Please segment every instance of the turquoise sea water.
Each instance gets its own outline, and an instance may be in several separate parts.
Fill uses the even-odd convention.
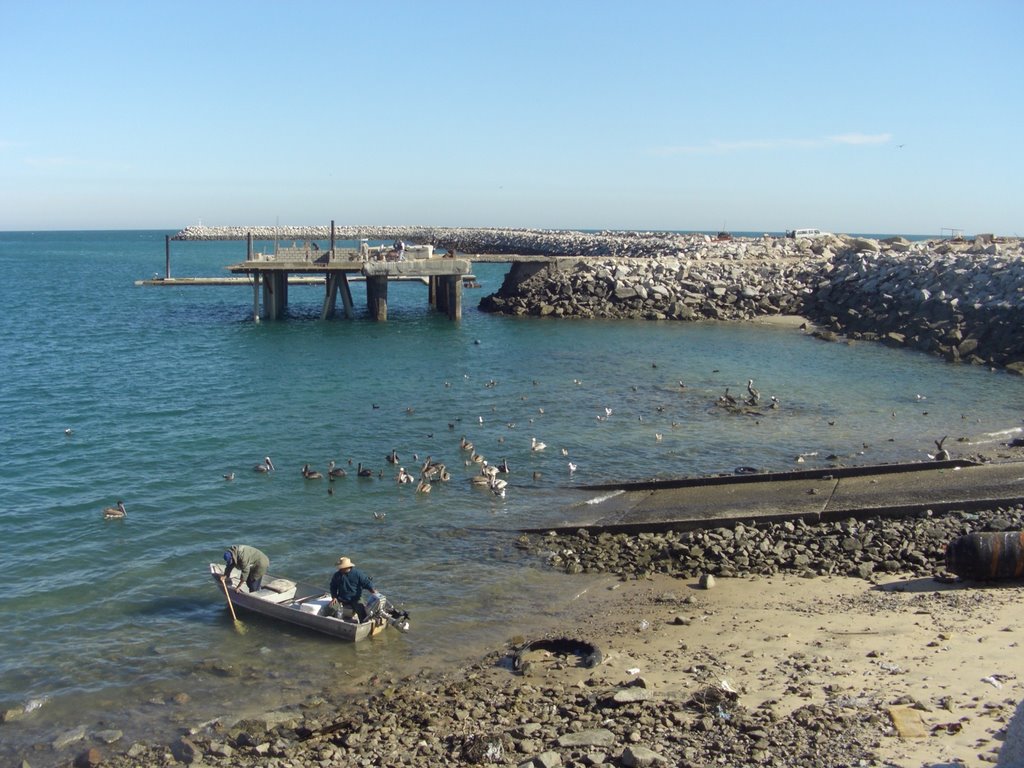
[[[544,604],[557,578],[513,548],[515,527],[562,521],[590,482],[728,471],[739,465],[779,470],[827,463],[831,453],[852,465],[922,458],[944,434],[952,454],[989,450],[1020,430],[1024,379],[877,345],[823,344],[792,327],[510,318],[479,313],[475,302],[500,286],[505,265],[475,265],[482,290],[465,290],[463,321],[455,324],[428,309],[425,285],[392,284],[388,322],[319,320],[322,288],[292,287],[287,321],[252,323],[252,292],[244,287],[139,288],[133,281],[164,271],[164,231],[0,233],[0,308],[0,549],[5,577],[0,596],[0,710],[30,706],[29,714],[0,726],[0,763],[77,725],[124,730],[127,738],[172,732],[181,722],[295,696],[324,684],[325,668],[342,684],[369,671],[423,660],[457,658],[464,649],[506,638],[526,607]],[[252,543],[268,552],[274,572],[326,584],[338,555],[349,555],[413,616],[413,630],[352,648],[248,619],[249,632],[238,636],[205,567],[232,543]],[[216,275],[244,257],[245,243],[173,243],[173,275]],[[506,458],[512,469],[504,500],[470,486],[459,439],[465,434],[492,463]],[[383,459],[394,448],[410,469],[428,456],[447,463],[453,479],[424,496],[394,482],[395,469]],[[759,418],[730,415],[713,404],[726,387],[741,394],[749,377],[782,407]],[[305,462],[324,472],[330,459],[384,470],[384,479],[360,480],[305,481],[299,472]],[[105,522],[100,512],[123,498],[129,518]],[[268,454],[278,469],[268,477],[250,468]],[[61,752],[34,752],[33,766],[57,760]],[[192,698],[185,714],[169,699],[182,691]],[[365,310],[365,292],[353,285],[357,310]],[[544,452],[530,451],[533,436],[549,445]]]

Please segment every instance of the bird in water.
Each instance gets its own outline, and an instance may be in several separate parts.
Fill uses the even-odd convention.
[[[392,450],[386,457],[387,463],[396,464],[399,462],[399,458],[396,449],[392,449]]]
[[[256,464],[253,468],[254,471],[262,473],[268,473],[274,470],[274,466],[269,456],[267,456],[262,463]]]
[[[235,473],[233,472],[229,472],[231,473],[224,474],[223,477],[224,480],[229,482],[234,480],[235,478]]]
[[[69,428],[64,429],[64,433],[67,437],[71,437],[74,433],[73,429]]]
[[[510,468],[507,462],[507,459],[503,458],[501,462],[497,466],[497,471],[504,474],[508,474],[510,472]]]
[[[115,507],[108,507],[103,510],[103,517],[108,520],[113,519],[122,519],[127,517],[127,514],[123,500],[118,500]]]
[[[577,465],[574,463],[570,461],[569,463],[568,461],[568,468],[570,475],[571,475],[575,473],[577,469]]]
[[[308,463],[303,466],[302,470],[302,474],[305,479],[309,480],[322,479],[323,475],[318,471],[312,469]]]
[[[328,478],[331,480],[346,477],[347,473],[345,469],[337,466],[335,460],[330,460],[328,468]]]
[[[934,441],[937,448],[937,452],[931,456],[932,459],[938,461],[948,461],[951,457],[948,450],[944,449],[943,445],[948,437],[948,435],[939,440]]]
[[[415,488],[418,493],[430,493],[432,487],[430,483],[425,481],[421,479]]]
[[[363,468],[361,462],[357,465],[357,476],[363,478],[369,478],[373,476],[372,470],[367,468]]]
[[[400,467],[398,474],[396,477],[396,482],[400,484],[405,484],[414,482],[414,477],[406,471],[404,467]]]
[[[386,518],[386,513],[381,511],[376,511],[376,509],[373,513],[374,518],[378,520],[382,521]]]
[[[531,437],[531,450],[536,451],[543,451],[547,447],[545,443],[537,440],[536,437]]]

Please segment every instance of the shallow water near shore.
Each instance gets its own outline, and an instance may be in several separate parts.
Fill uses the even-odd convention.
[[[352,685],[376,672],[454,661],[522,630],[522,615],[556,612],[566,599],[564,581],[515,549],[515,528],[557,522],[566,507],[597,495],[580,489],[587,483],[732,471],[737,465],[776,470],[843,463],[866,464],[925,458],[942,436],[953,456],[990,452],[1020,432],[1024,379],[877,344],[823,344],[790,325],[621,322],[498,317],[476,311],[477,300],[500,286],[504,264],[475,265],[481,289],[464,291],[464,320],[456,324],[428,310],[425,285],[391,285],[386,325],[364,319],[319,321],[322,288],[291,288],[288,321],[252,323],[252,292],[244,287],[144,288],[132,282],[164,270],[164,232],[0,233],[0,297],[6,310],[0,356],[2,504],[0,514],[6,581],[1,598],[0,709],[31,707],[32,711],[0,727],[0,761],[79,725],[123,730],[127,738],[156,737],[220,712],[265,706],[326,687]],[[250,543],[268,552],[274,573],[325,584],[340,553],[351,556],[390,598],[412,612],[412,632],[346,647],[241,614],[247,633],[237,634],[205,566],[233,543]],[[245,243],[174,243],[173,275],[215,275],[244,258]],[[393,448],[413,471],[428,456],[447,464],[453,477],[425,496],[397,483],[385,456]],[[470,486],[462,434],[492,463],[507,459],[512,469],[505,499]],[[742,417],[715,406],[725,389],[741,397],[751,377],[766,403],[774,394],[781,407]],[[332,458],[351,472],[338,482],[305,481],[298,470],[307,462],[323,472]],[[121,498],[127,503],[128,519],[105,522],[100,511]],[[278,469],[267,477],[250,469],[269,454]],[[354,477],[358,462],[385,476],[367,480]],[[62,754],[44,749],[30,761],[41,766]],[[365,308],[364,290],[353,284],[357,311]],[[548,444],[545,451],[531,451],[531,436]]]

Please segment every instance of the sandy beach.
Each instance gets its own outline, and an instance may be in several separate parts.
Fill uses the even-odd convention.
[[[529,618],[531,637],[510,636],[508,645],[467,661],[463,667],[370,676],[359,682],[366,699],[337,698],[325,690],[298,709],[198,725],[171,745],[135,745],[124,755],[93,754],[108,766],[174,764],[290,767],[325,765],[489,765],[554,766],[633,765],[939,766],[996,763],[1004,729],[1022,695],[1019,633],[1024,624],[1024,585],[1017,583],[972,584],[903,575],[880,575],[875,579],[783,576],[716,579],[708,588],[698,580],[659,575],[639,579],[588,574],[565,577],[562,597]],[[527,640],[563,638],[587,641],[600,652],[601,662],[591,667],[582,654],[530,649],[515,664],[513,651]]]

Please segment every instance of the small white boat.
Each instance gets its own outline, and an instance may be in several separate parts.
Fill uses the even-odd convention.
[[[348,610],[341,618],[323,615],[324,609],[332,602],[330,593],[314,585],[305,584],[267,574],[262,581],[261,589],[253,593],[248,592],[245,584],[232,579],[232,586],[238,586],[239,590],[229,589],[227,593],[233,605],[265,616],[326,634],[347,642],[356,642],[375,635],[390,625],[403,632],[409,629],[408,613],[394,608],[383,595],[370,593],[367,603],[367,620],[362,622]],[[224,572],[223,564],[212,562],[209,566],[210,575],[217,584],[219,593],[223,598],[224,590],[220,583]]]

